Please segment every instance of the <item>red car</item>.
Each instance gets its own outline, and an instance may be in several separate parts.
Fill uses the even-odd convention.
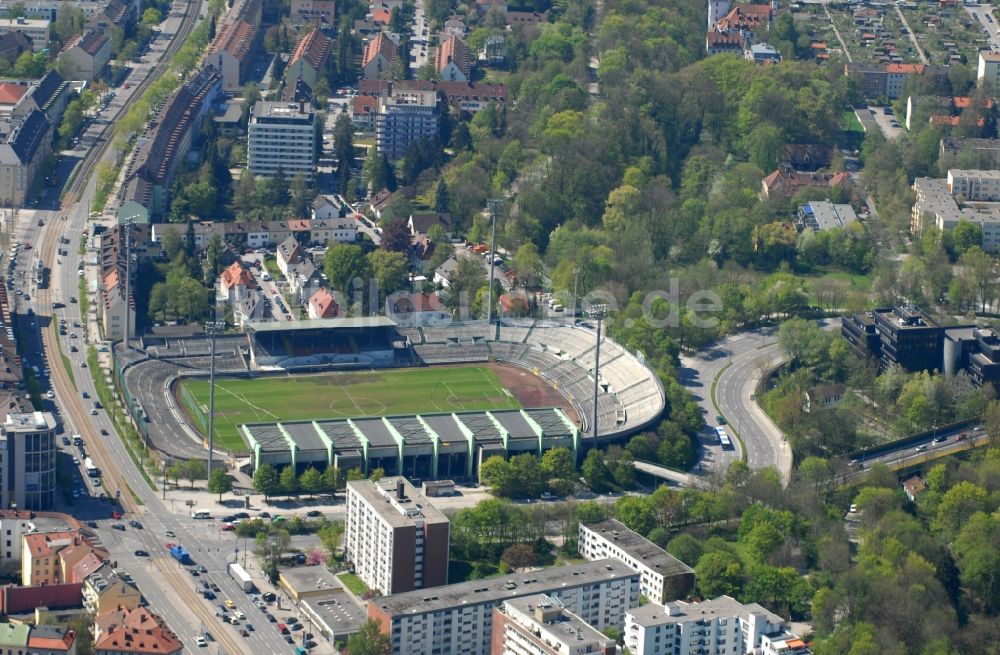
[[[277,628],[281,634],[285,634],[285,635],[289,634],[289,631],[287,627],[284,623],[279,623],[278,625],[277,623]]]
[[[113,519],[119,519],[123,518],[121,513],[117,511],[113,511],[111,515]]]
[[[220,528],[220,531],[234,531],[236,526],[230,523],[225,523],[227,524],[223,524]]]

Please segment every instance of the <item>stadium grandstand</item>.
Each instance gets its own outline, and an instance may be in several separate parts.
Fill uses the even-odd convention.
[[[511,456],[525,452],[541,453],[554,447],[566,447],[576,452],[579,446],[579,430],[563,412],[556,408],[531,409],[476,412],[441,413],[356,419],[341,419],[251,424],[241,425],[241,433],[252,454],[250,465],[255,468],[266,462],[278,467],[293,466],[300,472],[311,465],[320,469],[333,465],[343,470],[358,467],[365,471],[382,468],[387,475],[404,475],[412,479],[467,479],[475,477],[482,461],[493,455]]]
[[[360,317],[305,320],[285,322],[270,321],[250,323],[246,329],[249,339],[251,363],[258,369],[278,368],[285,369],[322,366],[355,368],[364,367],[372,368],[405,365],[408,359],[408,347],[405,339],[396,331],[394,322],[384,317]]]

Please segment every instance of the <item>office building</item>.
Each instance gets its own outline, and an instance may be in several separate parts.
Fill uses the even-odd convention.
[[[766,652],[785,655],[807,655],[809,651],[801,640],[786,631],[784,619],[756,604],[742,604],[727,595],[699,603],[672,602],[664,606],[649,604],[626,611],[625,645],[633,655],[755,655]],[[782,651],[775,648],[780,643]]]
[[[344,641],[359,630],[366,621],[366,610],[363,601],[358,601],[350,592],[346,590],[340,580],[324,565],[283,568],[279,576],[280,586],[296,604],[305,619],[311,622],[312,631],[318,634],[330,642]]]
[[[344,544],[346,556],[353,562],[357,575],[371,588],[390,595],[447,584],[450,521],[401,476],[373,482],[365,480],[348,482],[346,503],[347,509]]]
[[[389,95],[379,98],[376,113],[376,139],[378,152],[386,155],[393,162],[403,157],[410,146],[421,141],[437,139],[439,131],[439,113],[436,93],[429,91],[404,91],[394,90]]]
[[[694,589],[695,573],[693,569],[615,519],[608,519],[603,521],[579,525],[579,541],[578,550],[583,557],[591,561],[612,557],[618,559],[640,574],[640,592],[653,603],[662,603],[684,597]]]
[[[248,132],[248,167],[257,176],[274,177],[280,169],[289,180],[300,174],[310,181],[314,178],[316,145],[315,122],[315,111],[310,103],[290,103],[259,101],[252,108]]]
[[[0,429],[0,500],[3,508],[35,510],[46,510],[53,506],[56,483],[56,453],[55,432],[57,423],[53,414],[46,412],[34,412],[30,414],[8,414]]]
[[[493,626],[493,637],[491,655],[615,655],[617,649],[615,641],[595,629],[567,610],[556,600],[543,594],[506,601],[494,609]]]
[[[602,631],[610,627],[622,630],[625,624],[625,611],[639,603],[639,574],[615,558],[526,573],[473,581],[427,590],[420,590],[381,598],[368,603],[368,618],[380,622],[383,633],[390,635],[392,655],[409,655],[417,653],[434,653],[438,655],[488,655],[492,649],[494,609],[504,602],[527,596],[547,595],[590,626]]]

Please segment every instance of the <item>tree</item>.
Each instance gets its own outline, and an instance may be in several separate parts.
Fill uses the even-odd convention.
[[[391,641],[389,635],[382,632],[380,620],[369,619],[360,630],[349,638],[347,644],[347,652],[351,655],[389,655],[391,651]]]
[[[537,560],[534,550],[530,544],[523,543],[514,544],[505,549],[501,557],[501,562],[505,563],[512,570],[523,569],[535,565]]]
[[[979,246],[982,242],[982,228],[976,224],[966,220],[961,220],[951,231],[951,235],[952,249],[956,256],[960,256],[964,254],[974,246]]]
[[[368,479],[373,482],[377,482],[385,477],[385,470],[381,467],[377,467],[370,472]]]
[[[741,564],[734,554],[723,551],[706,552],[699,560],[695,568],[698,585],[704,596],[712,598],[722,595],[738,596],[744,582],[744,577]]]
[[[402,289],[409,267],[406,257],[402,253],[391,250],[373,250],[367,257],[369,267],[376,282],[382,298]]]
[[[512,464],[499,455],[493,455],[484,460],[479,468],[479,479],[480,483],[490,488],[498,496],[511,496],[517,483]]]
[[[218,494],[220,504],[222,500],[222,494],[231,492],[233,488],[233,480],[222,467],[214,468],[208,481],[207,488],[209,492]]]
[[[352,122],[346,113],[340,113],[334,125],[334,155],[338,163],[338,173],[337,177],[338,191],[342,194],[346,193],[349,185],[354,158],[353,134],[354,130]]]
[[[205,467],[204,463],[198,460],[189,460],[183,464],[183,476],[189,483],[193,490],[194,482],[205,477]]]
[[[264,463],[255,470],[252,483],[255,490],[265,496],[265,501],[271,496],[280,490],[279,476],[276,469],[270,463]]]
[[[281,471],[278,484],[283,494],[290,496],[296,494],[298,490],[298,478],[297,478],[294,466],[285,466]]]
[[[988,496],[986,490],[968,481],[960,481],[942,496],[938,508],[935,525],[940,529],[953,532],[961,528],[974,513],[984,509]]]
[[[436,213],[445,213],[449,211],[449,200],[450,202],[448,187],[445,180],[442,176],[438,181],[435,191],[434,200],[434,208]]]
[[[331,495],[334,495],[339,487],[340,479],[340,473],[339,469],[331,465],[325,469],[322,475],[322,485],[323,491]]]
[[[537,456],[533,453],[529,452],[514,456],[510,462],[514,480],[516,484],[511,495],[515,497],[536,497],[545,487],[544,476]]]
[[[584,480],[591,489],[595,491],[603,491],[607,489],[610,481],[611,475],[605,462],[603,453],[599,450],[595,448],[590,451],[585,458],[581,467],[581,470]]]
[[[354,279],[365,280],[368,276],[369,264],[361,247],[353,244],[339,243],[327,249],[324,261],[324,271],[332,288],[346,293],[351,288],[351,284]]]
[[[411,236],[405,217],[394,217],[396,218],[384,226],[381,243],[381,248],[387,250],[404,253],[409,251],[411,244]]]
[[[306,493],[311,496],[315,495],[322,492],[324,487],[322,474],[314,467],[310,466],[300,475],[298,483],[300,488]]]
[[[571,480],[575,480],[577,476],[575,457],[573,453],[569,448],[560,447],[548,450],[542,456],[540,465],[542,472],[548,479]]]

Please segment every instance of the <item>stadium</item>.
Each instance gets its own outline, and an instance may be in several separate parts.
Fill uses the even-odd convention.
[[[652,424],[665,409],[665,396],[659,381],[638,353],[632,353],[602,334],[598,383],[596,438],[593,423],[597,334],[586,324],[572,325],[549,321],[501,321],[488,328],[484,321],[441,327],[403,327],[384,317],[250,323],[241,334],[227,334],[216,339],[215,444],[239,468],[249,471],[266,462],[277,466],[358,468],[422,478],[473,479],[481,461],[494,454],[507,456],[564,446],[581,453],[593,444],[620,440]],[[115,348],[119,385],[148,445],[170,459],[205,458],[207,448],[210,342],[206,336],[181,338],[147,337],[139,350]]]

